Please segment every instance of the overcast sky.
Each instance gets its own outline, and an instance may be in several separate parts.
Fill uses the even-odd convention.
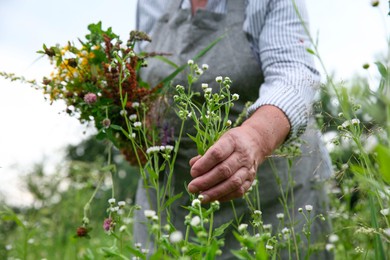
[[[50,0],[0,0],[0,71],[13,72],[31,79],[40,79],[52,71],[47,58],[40,59],[36,51],[42,48],[42,44],[53,45],[57,43],[64,45],[68,40],[75,41],[87,34],[87,24],[102,21],[104,27],[110,27],[125,40],[129,31],[135,28],[135,10],[136,0],[70,0],[66,1]],[[0,79],[0,192],[12,203],[21,203],[29,201],[28,196],[22,192],[16,192],[21,186],[16,177],[28,173],[34,163],[43,161],[58,162],[61,158],[63,148],[68,144],[76,144],[85,137],[83,133],[85,129],[78,121],[60,112],[64,109],[62,104],[51,105],[43,99],[43,95],[29,86]],[[356,73],[363,73],[362,64],[374,62],[376,54],[387,51],[387,31],[389,23],[387,16],[388,2],[382,0],[379,8],[372,8],[369,0],[306,0],[311,20],[311,31],[316,39],[318,35],[320,53],[329,71],[335,71],[337,80],[346,80]]]

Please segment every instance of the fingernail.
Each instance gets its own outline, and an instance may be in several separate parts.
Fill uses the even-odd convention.
[[[190,183],[188,186],[188,191],[191,193],[195,193],[199,192],[199,189],[194,185]]]
[[[201,202],[204,203],[208,203],[210,201],[210,197],[209,196],[205,194],[200,194],[203,195],[203,198]]]

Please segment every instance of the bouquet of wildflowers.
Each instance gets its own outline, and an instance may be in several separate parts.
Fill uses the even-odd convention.
[[[134,47],[137,41],[150,41],[149,37],[144,33],[132,30],[126,43],[122,42],[117,35],[113,33],[111,27],[104,31],[100,23],[88,25],[89,33],[84,40],[79,40],[79,45],[69,42],[64,46],[57,45],[50,47],[43,45],[43,49],[39,53],[46,55],[54,66],[54,70],[49,77],[44,77],[42,89],[51,101],[64,100],[67,107],[66,111],[70,116],[75,116],[83,123],[92,122],[99,132],[97,137],[109,139],[126,157],[130,162],[134,162],[130,141],[122,135],[115,134],[115,130],[126,129],[127,121],[132,121],[135,128],[141,124],[137,119],[137,109],[141,103],[146,107],[153,101],[160,86],[150,86],[139,77],[140,68],[145,66],[145,58],[158,54],[135,54]],[[136,133],[126,133],[132,136]]]

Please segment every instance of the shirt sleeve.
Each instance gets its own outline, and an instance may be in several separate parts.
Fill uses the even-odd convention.
[[[264,83],[260,86],[259,97],[253,105],[248,110],[249,115],[253,113],[256,109],[264,105],[272,105],[277,107],[283,111],[289,120],[291,127],[291,131],[289,135],[289,140],[302,134],[305,130],[307,126],[314,96],[319,86],[320,78],[319,74],[314,65],[314,58],[312,54],[308,53],[307,48],[310,47],[310,40],[291,0],[271,0],[267,1],[252,1],[252,5],[248,5],[246,14],[247,18],[244,24],[244,29],[252,39],[254,51],[260,63],[264,76]],[[308,19],[306,9],[304,4],[304,0],[296,0],[295,2],[304,23],[308,26]]]

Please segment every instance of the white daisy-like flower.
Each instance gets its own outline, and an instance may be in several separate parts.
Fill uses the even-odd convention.
[[[280,213],[276,214],[277,219],[281,220],[282,219],[284,218],[284,214],[283,213]]]
[[[274,247],[271,245],[268,244],[265,246],[267,250],[273,250]]]
[[[175,231],[171,233],[169,239],[171,243],[177,243],[183,240],[183,235],[181,231]]]
[[[200,217],[199,216],[195,216],[191,219],[190,224],[191,226],[195,227],[199,225],[201,221]]]
[[[202,83],[201,86],[203,90],[207,89],[208,88],[208,84],[206,83]]]
[[[383,230],[383,232],[386,236],[390,238],[390,228],[387,228]]]
[[[194,72],[198,75],[202,75],[203,74],[203,70],[199,68]]]
[[[345,128],[349,126],[350,126],[351,122],[348,120],[346,121],[341,125],[344,129]]]
[[[239,99],[239,95],[236,93],[232,95],[232,100],[238,100]]]
[[[138,128],[142,126],[142,123],[138,121],[136,122],[134,122],[133,126],[136,128]]]
[[[202,66],[201,66],[203,70],[208,70],[209,66],[208,64],[202,64]]]
[[[133,102],[132,105],[133,108],[138,108],[140,105],[140,103],[138,102]]]
[[[326,244],[325,248],[326,248],[327,251],[331,251],[335,248],[334,244]]]
[[[281,232],[284,234],[286,234],[290,233],[290,230],[286,227],[284,227]]]
[[[126,202],[124,201],[119,201],[118,204],[119,207],[122,207],[126,205]]]
[[[360,124],[360,120],[356,118],[355,118],[351,120],[352,125],[359,125]]]
[[[238,228],[238,231],[242,232],[247,229],[248,225],[249,224],[240,224]]]
[[[116,200],[115,198],[110,198],[108,201],[109,204],[115,204]]]
[[[305,207],[306,211],[311,212],[313,210],[313,206],[311,205],[305,205]]]
[[[228,127],[232,125],[232,121],[231,120],[227,120],[226,125],[227,127],[228,125]]]
[[[214,200],[216,201],[211,202],[211,206],[214,207],[219,207],[220,206],[220,202],[218,200]]]
[[[216,76],[216,82],[221,83],[223,79],[222,76],[218,76],[217,78]]]
[[[190,58],[187,62],[188,65],[193,65],[194,63],[195,62],[191,59]]]
[[[179,91],[184,91],[184,86],[178,84],[177,86],[176,84],[176,90]]]
[[[165,147],[165,151],[169,152],[173,151],[174,147],[175,146],[170,145],[166,145]]]
[[[205,88],[204,91],[206,94],[211,94],[212,92],[212,88]]]
[[[380,213],[385,216],[388,216],[390,213],[390,209],[389,208],[385,208],[385,209],[380,210]]]
[[[127,115],[127,111],[125,110],[121,110],[120,113],[121,116],[123,116]]]
[[[264,224],[263,227],[264,230],[269,231],[272,229],[272,224]]]
[[[110,207],[110,211],[113,212],[117,212],[119,209],[119,207]]]
[[[254,210],[254,214],[260,216],[262,215],[262,211],[258,210]]]
[[[137,119],[137,115],[135,114],[133,114],[129,116],[129,118],[131,121],[135,121]]]
[[[157,215],[155,214],[157,213],[153,210],[144,210],[144,214],[146,218],[150,219],[154,217],[153,216]]]
[[[199,199],[195,199],[193,200],[191,205],[193,206],[191,207],[196,207],[200,206],[201,202]]]
[[[127,227],[124,225],[122,225],[119,229],[120,233],[121,232],[125,231]]]
[[[146,150],[146,152],[147,154],[156,153],[160,151],[160,146],[152,146],[150,147]]]
[[[334,243],[338,241],[339,239],[338,235],[334,234],[331,234],[328,239],[330,243]]]

